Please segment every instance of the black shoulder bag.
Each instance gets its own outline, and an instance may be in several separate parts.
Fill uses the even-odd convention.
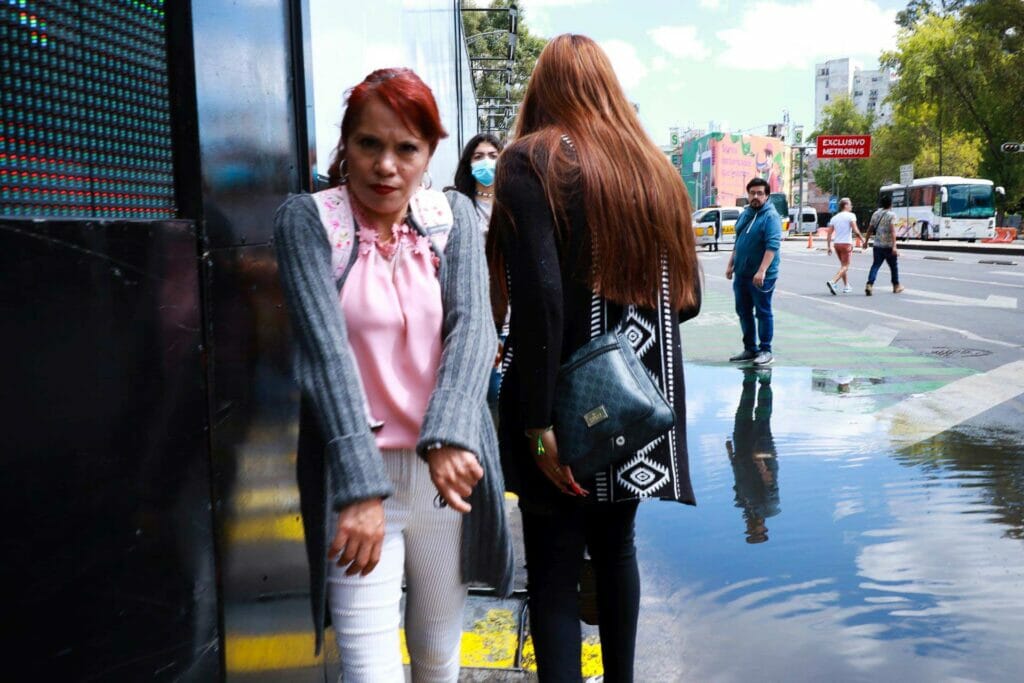
[[[586,478],[621,461],[675,426],[676,417],[673,408],[652,380],[627,339],[621,321],[617,328],[596,337],[573,353],[558,373],[554,403],[554,430],[558,443],[559,458],[562,464],[570,466],[575,477]]]

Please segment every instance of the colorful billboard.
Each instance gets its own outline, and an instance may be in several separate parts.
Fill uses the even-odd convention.
[[[767,179],[772,192],[784,192],[788,197],[790,193],[789,163],[790,153],[789,147],[779,139],[772,137],[723,133],[712,133],[683,143],[682,175],[695,209],[710,206],[736,206],[738,199],[746,199],[746,182],[755,177],[761,177]]]

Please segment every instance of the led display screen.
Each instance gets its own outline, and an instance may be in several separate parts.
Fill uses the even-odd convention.
[[[7,217],[93,217],[147,219],[173,218],[176,214],[174,193],[164,8],[164,0],[0,0],[0,215]]]

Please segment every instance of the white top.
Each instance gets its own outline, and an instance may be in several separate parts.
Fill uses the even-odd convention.
[[[481,198],[477,198],[474,203],[478,219],[478,224],[481,234],[487,236],[492,210],[492,202]]]
[[[856,221],[856,215],[848,211],[844,211],[836,214],[829,220],[829,226],[834,228],[834,233],[832,241],[837,244],[852,244],[852,226]]]

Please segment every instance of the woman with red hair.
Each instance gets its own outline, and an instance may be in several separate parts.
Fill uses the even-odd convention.
[[[506,368],[499,403],[501,454],[508,488],[518,493],[523,522],[532,633],[540,681],[579,682],[581,645],[579,586],[585,551],[590,553],[596,582],[601,647],[606,682],[632,681],[640,586],[634,541],[634,522],[638,501],[651,497],[694,504],[687,463],[682,358],[678,323],[698,312],[700,291],[689,198],[677,172],[644,131],[604,52],[589,37],[563,34],[551,40],[540,55],[520,107],[513,143],[504,150],[497,168],[496,201],[488,241],[493,277],[502,293],[499,303],[511,305],[510,331],[505,348]],[[621,323],[636,354],[676,412],[676,427],[589,480],[579,481],[558,459],[559,435],[553,428],[553,407],[559,366],[592,338]],[[504,305],[494,312],[502,320]]]
[[[350,90],[327,191],[290,197],[275,216],[275,242],[283,287],[295,337],[295,372],[302,394],[297,471],[311,581],[317,652],[321,646],[328,607],[339,645],[344,681],[404,681],[398,630],[403,579],[407,588],[405,630],[414,681],[454,682],[458,679],[463,608],[469,582],[482,582],[509,593],[512,568],[511,544],[503,512],[503,486],[494,431],[484,399],[496,340],[487,300],[485,263],[474,207],[456,191],[446,195],[424,188],[429,160],[444,132],[431,90],[409,69],[381,69]]]

